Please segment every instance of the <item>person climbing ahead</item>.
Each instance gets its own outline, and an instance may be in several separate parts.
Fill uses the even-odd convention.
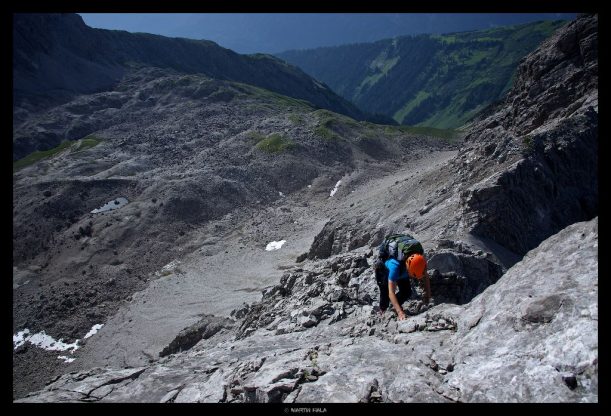
[[[400,321],[407,317],[401,306],[411,296],[411,289],[410,278],[416,279],[424,290],[423,303],[428,304],[431,296],[429,276],[427,272],[427,264],[421,244],[411,236],[406,234],[394,234],[387,237],[379,247],[378,259],[375,265],[375,274],[380,293],[380,313],[384,313],[391,302]]]

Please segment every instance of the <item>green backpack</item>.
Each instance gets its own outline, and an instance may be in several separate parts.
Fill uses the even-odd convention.
[[[408,258],[411,254],[424,254],[424,251],[420,242],[408,234],[391,234],[385,238],[378,248],[378,257],[383,262],[390,258],[394,258],[401,262]]]

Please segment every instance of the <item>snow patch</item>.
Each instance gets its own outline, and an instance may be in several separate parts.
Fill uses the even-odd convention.
[[[20,331],[15,335],[13,335],[14,350],[21,346],[26,342],[26,335],[29,334],[29,329],[24,329],[26,330]]]
[[[14,349],[16,349],[26,342],[28,342],[36,346],[49,351],[63,351],[70,350],[73,352],[80,347],[78,345],[78,340],[71,344],[63,343],[62,339],[56,340],[43,331],[29,336],[30,330],[26,329],[19,332],[13,336]]]
[[[80,348],[78,339],[70,344],[62,342],[64,339],[56,340],[42,331],[32,335],[29,329],[24,329],[13,336],[14,351],[15,350],[28,342],[40,348],[50,351],[68,351],[72,354],[79,348]],[[92,336],[100,330],[103,326],[103,324],[96,324],[91,329],[84,337],[84,340]],[[76,359],[61,355],[56,358],[63,360],[68,363],[72,362]]]
[[[341,180],[339,180],[336,184],[333,190],[331,191],[330,196],[331,197],[333,197],[336,192],[337,192],[338,188],[341,183]]]
[[[122,207],[128,203],[127,199],[123,197],[119,197],[119,198],[110,201],[101,207],[97,209],[95,209],[89,212],[96,214],[97,213],[106,212],[106,211],[118,209]]]
[[[154,275],[158,277],[164,277],[170,275],[174,273],[179,273],[183,272],[177,267],[182,263],[177,259],[176,259],[167,264],[160,269],[155,272]]]
[[[286,244],[286,240],[282,240],[278,241],[273,241],[267,244],[266,249],[266,251],[270,251],[280,249],[285,242]]]
[[[92,336],[98,332],[98,330],[102,328],[103,326],[103,324],[95,324],[91,329],[84,337],[84,339],[86,339]]]
[[[180,261],[178,260],[173,260],[173,261],[162,267],[161,271],[164,272],[173,272],[176,267],[180,264]]]
[[[49,351],[63,351],[70,350],[74,351],[79,348],[78,344],[78,340],[71,344],[64,343],[62,340],[63,339],[57,340],[46,334],[43,330],[39,333],[35,334],[30,337],[27,341],[39,347]]]

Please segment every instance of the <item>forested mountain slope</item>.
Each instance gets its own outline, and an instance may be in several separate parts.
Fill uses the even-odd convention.
[[[489,104],[501,98],[511,86],[515,69],[522,58],[533,50],[566,21],[545,21],[515,26],[501,27],[485,30],[437,35],[424,35],[400,37],[376,42],[305,50],[294,50],[281,53],[277,56],[297,66],[367,112],[384,114],[403,124],[448,128],[459,127]]]

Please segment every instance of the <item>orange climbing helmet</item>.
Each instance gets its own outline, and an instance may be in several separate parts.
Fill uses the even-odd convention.
[[[409,274],[417,279],[421,279],[424,275],[426,268],[427,264],[426,260],[423,255],[419,254],[412,254],[406,259],[406,264]]]

